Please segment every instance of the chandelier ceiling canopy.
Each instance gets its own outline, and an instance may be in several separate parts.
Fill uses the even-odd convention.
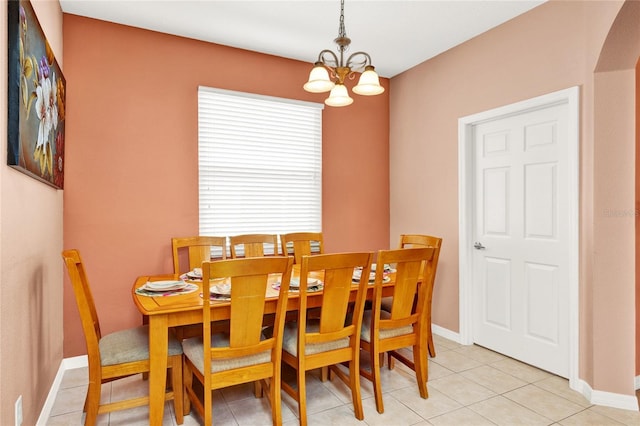
[[[356,72],[362,72],[357,85],[353,87],[353,92],[360,95],[370,96],[383,93],[384,89],[379,82],[379,78],[372,64],[370,55],[362,50],[349,55],[345,62],[344,56],[349,47],[351,40],[347,37],[344,22],[344,0],[341,0],[341,7],[338,36],[334,41],[338,47],[339,57],[333,51],[326,49],[321,51],[310,73],[308,82],[304,84],[304,90],[314,93],[330,92],[329,97],[324,101],[327,105],[336,107],[349,105],[353,102],[344,83],[346,78],[353,79]]]

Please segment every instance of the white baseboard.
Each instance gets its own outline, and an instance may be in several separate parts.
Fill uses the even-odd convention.
[[[64,375],[65,371],[72,369],[86,367],[88,366],[88,359],[86,355],[76,357],[63,359],[59,367],[58,371],[51,387],[36,424],[38,426],[42,425],[43,426],[47,424],[52,409]]]
[[[88,356],[86,355],[81,355],[83,356],[78,356],[64,359],[63,362],[66,370],[81,368],[88,367]]]
[[[639,411],[638,398],[634,395],[624,395],[601,391],[593,390],[590,385],[581,379],[578,379],[578,389],[573,389],[582,394],[591,404],[629,410]],[[432,333],[438,335],[461,344],[460,334],[434,324],[432,324]],[[640,375],[635,378],[635,390],[640,389]]]
[[[639,411],[638,398],[634,395],[625,395],[602,391],[593,390],[589,384],[580,379],[579,384],[580,389],[576,389],[577,391],[582,393],[592,404],[627,410]]]
[[[432,330],[433,334],[437,335],[461,344],[461,339],[459,333],[455,332],[439,326],[435,324],[432,324]]]

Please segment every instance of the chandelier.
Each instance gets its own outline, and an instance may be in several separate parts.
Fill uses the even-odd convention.
[[[353,101],[349,94],[344,82],[346,78],[355,79],[355,72],[362,72],[357,85],[353,87],[353,93],[369,96],[383,93],[384,89],[379,82],[379,78],[371,63],[371,58],[368,53],[361,51],[351,54],[344,62],[344,55],[351,42],[346,34],[344,22],[344,0],[341,0],[341,7],[338,36],[334,41],[338,46],[339,58],[333,51],[326,49],[321,51],[310,73],[308,82],[303,87],[307,92],[318,93],[331,91],[329,96],[325,101],[326,105],[338,107],[350,105]]]

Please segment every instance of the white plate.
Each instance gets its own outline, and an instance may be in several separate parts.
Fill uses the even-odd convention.
[[[200,268],[194,268],[194,270],[192,271],[187,272],[185,275],[190,279],[202,279],[202,269]]]
[[[384,272],[387,273],[393,273],[397,271],[388,264],[384,264]],[[377,270],[377,265],[376,263],[372,263],[371,267],[371,271],[374,272]]]
[[[307,281],[307,288],[314,287],[321,285],[321,281],[318,279],[308,278]],[[290,280],[290,288],[293,289],[298,289],[300,286],[300,279],[297,277],[292,277]]]
[[[355,270],[353,274],[352,279],[353,281],[358,282],[360,281],[361,277],[361,270]],[[376,273],[375,272],[371,272],[369,276],[369,283],[373,283],[375,280]],[[388,283],[391,279],[392,278],[388,276],[384,276],[383,279],[383,283]]]
[[[323,284],[320,280],[314,280],[316,281],[315,285],[307,287],[307,292],[317,292],[323,290],[324,285]],[[279,291],[280,289],[280,283],[279,281],[272,284],[272,288]],[[299,287],[291,287],[290,286],[289,291],[293,292],[297,292],[296,293],[300,291]]]
[[[172,280],[168,281],[159,281],[147,282],[144,287],[148,291],[160,292],[165,291],[178,290],[183,288],[188,284],[183,281],[179,281]]]
[[[358,270],[360,269],[356,270],[355,270],[352,277],[353,280],[358,281],[361,279],[362,274],[362,270]],[[374,272],[370,272],[369,277],[369,281],[372,282],[376,279],[375,278],[376,273]]]
[[[225,283],[227,284],[224,284],[214,285],[210,287],[210,293],[216,294],[219,295],[230,295],[231,289],[231,284]]]
[[[318,280],[316,285],[307,287],[307,292],[310,293],[321,291],[322,291],[324,287],[323,283]],[[297,287],[290,287],[289,291],[294,292],[299,292],[301,288]]]

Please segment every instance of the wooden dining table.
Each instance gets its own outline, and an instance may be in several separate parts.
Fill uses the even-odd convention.
[[[164,412],[168,347],[168,335],[170,328],[194,324],[202,323],[203,314],[202,285],[197,281],[188,281],[189,283],[198,285],[198,289],[186,294],[169,294],[152,296],[141,294],[135,291],[150,281],[175,280],[181,279],[178,275],[168,274],[169,275],[139,276],[135,281],[132,288],[133,301],[140,313],[148,317],[150,358],[150,370],[148,379],[150,401],[149,405],[150,417],[150,425],[162,425]],[[230,319],[230,302],[222,300],[212,301],[211,308],[211,315],[212,321]],[[279,275],[269,276],[269,284],[267,288],[267,303],[265,307],[265,314],[275,312],[278,296],[278,291],[273,284],[279,280]],[[309,308],[322,306],[322,291],[307,293],[307,300]],[[297,292],[290,291],[287,304],[287,311],[297,311],[299,302],[299,296]],[[391,295],[395,276],[392,272],[388,275],[391,279],[383,285],[383,296]],[[294,265],[292,277],[299,277],[299,265]],[[367,296],[368,300],[373,297],[373,285],[371,282]],[[308,277],[322,279],[322,277],[312,272]],[[357,284],[353,284],[353,290],[357,290]]]

